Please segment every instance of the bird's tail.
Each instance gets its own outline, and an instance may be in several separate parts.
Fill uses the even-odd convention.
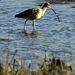
[[[15,17],[19,18],[23,18],[23,15],[21,14],[16,14]]]
[[[26,16],[25,12],[21,12],[21,13],[15,15],[15,17],[20,18],[24,18]]]
[[[15,17],[19,17],[21,16],[17,14],[16,16],[15,14]]]

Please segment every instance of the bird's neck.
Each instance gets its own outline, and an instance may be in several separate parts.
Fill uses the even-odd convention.
[[[47,9],[47,7],[42,7],[43,13],[44,14]]]

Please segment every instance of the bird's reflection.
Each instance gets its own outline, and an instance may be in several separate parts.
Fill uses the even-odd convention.
[[[22,33],[26,36],[36,36],[42,34],[43,32],[34,31],[30,32],[29,32],[26,30],[22,31]]]

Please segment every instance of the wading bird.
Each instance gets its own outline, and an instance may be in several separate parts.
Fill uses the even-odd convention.
[[[24,30],[26,30],[26,27],[25,26],[27,21],[29,20],[33,20],[33,33],[34,31],[34,24],[35,20],[41,18],[44,14],[47,8],[50,8],[56,15],[58,19],[59,22],[60,20],[57,13],[52,9],[50,3],[46,3],[41,7],[43,8],[34,8],[26,10],[14,16],[18,18],[22,18],[26,19],[24,26]]]

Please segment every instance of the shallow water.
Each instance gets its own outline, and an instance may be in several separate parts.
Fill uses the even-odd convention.
[[[22,19],[19,19],[14,17],[14,15],[19,13],[27,9],[35,7],[39,7],[40,1],[36,0],[37,1],[33,0],[10,0],[12,1],[8,0],[0,0],[0,49],[6,56],[6,54],[8,47],[8,40],[9,24],[10,26],[10,37],[9,35],[10,41],[9,48],[10,60],[13,54],[14,56],[14,54],[17,49],[20,50],[22,57],[23,60],[25,60],[25,56],[27,56],[28,61],[29,60],[33,58],[37,58],[34,56],[36,56],[31,50],[35,51],[37,53],[43,57],[44,57],[45,53],[45,46],[47,49],[48,57],[51,57],[51,55],[53,52],[56,57],[60,57],[64,59],[64,53],[65,53],[68,59],[66,59],[70,62],[71,60],[70,53],[71,51],[74,57],[75,51],[75,8],[70,8],[75,5],[73,4],[75,3],[65,4],[51,4],[53,9],[58,13],[61,21],[59,23],[57,19],[57,18],[53,12],[49,9],[47,9],[47,10],[43,17],[35,21],[35,33],[33,34],[31,34],[33,29],[32,24],[33,23],[32,21],[28,21],[27,24],[26,29],[27,27],[27,34],[25,34],[23,28],[24,30],[24,21],[26,20]],[[40,2],[43,3],[43,1]]]

